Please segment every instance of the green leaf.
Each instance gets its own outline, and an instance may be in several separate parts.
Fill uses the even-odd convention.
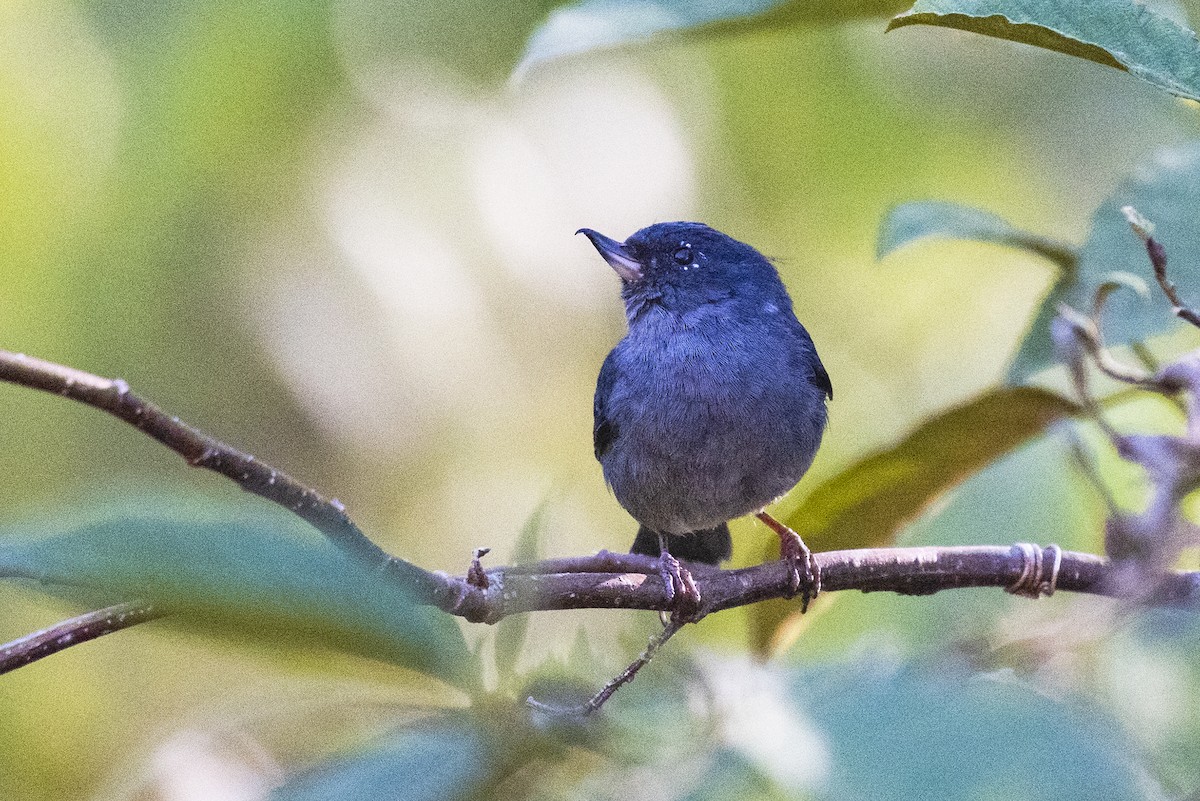
[[[1143,243],[1131,230],[1121,207],[1132,205],[1155,225],[1155,238],[1167,249],[1169,277],[1177,284],[1183,300],[1196,303],[1200,298],[1200,225],[1200,142],[1162,149],[1136,169],[1100,207],[1093,216],[1090,234],[1082,249],[1079,281],[1063,300],[1081,310],[1088,309],[1096,289],[1114,273],[1129,272],[1139,276],[1152,277],[1152,269]],[[1105,339],[1114,344],[1125,344],[1164,332],[1178,324],[1168,303],[1156,290],[1149,302],[1132,292],[1117,293],[1108,300],[1102,322]]]
[[[1191,30],[1142,3],[1129,0],[935,0],[918,0],[910,10],[892,19],[887,30],[921,24],[965,30],[1060,52],[1126,71],[1147,82],[1178,96],[1200,101],[1200,43]]]
[[[1073,246],[1019,229],[992,213],[974,208],[946,202],[928,200],[904,203],[891,209],[881,225],[877,246],[877,257],[881,259],[896,250],[922,240],[936,237],[987,242],[1024,250],[1052,261],[1060,268],[1054,285],[1042,302],[1008,370],[1007,381],[1012,384],[1018,384],[1055,361],[1048,331],[1064,291],[1077,280],[1079,252]]]
[[[1143,770],[1134,760],[1137,749],[1130,747],[1130,735],[1099,709],[1054,700],[1007,674],[978,675],[952,664],[900,667],[865,663],[791,672],[791,693],[798,707],[808,712],[822,731],[828,752],[829,775],[820,798],[869,798],[881,801],[935,798],[943,801],[1018,798],[1030,801],[1082,801],[1099,798],[1116,801],[1145,799]]]
[[[1058,312],[1058,307],[1066,290],[1070,285],[1071,281],[1061,277],[1052,286],[1040,303],[1034,317],[1027,327],[1016,353],[1010,363],[1004,381],[1010,385],[1020,385],[1040,371],[1056,364],[1058,360],[1050,334],[1050,327]]]
[[[470,798],[490,774],[496,761],[495,748],[464,715],[460,720],[431,720],[423,726],[400,730],[385,738],[379,743],[362,751],[323,763],[291,779],[271,794],[272,801],[375,801],[379,799],[403,798],[407,801],[439,801],[446,799]]]
[[[881,256],[922,239],[937,236],[973,239],[1026,249],[1055,261],[1062,268],[1034,316],[1009,367],[1005,381],[1013,386],[1056,364],[1048,327],[1063,303],[1085,312],[1092,310],[1097,293],[1116,276],[1150,277],[1152,271],[1142,241],[1133,233],[1121,208],[1132,205],[1155,225],[1155,236],[1168,253],[1170,277],[1176,282],[1185,301],[1200,302],[1200,271],[1188,268],[1200,261],[1200,192],[1200,141],[1162,149],[1137,168],[1095,212],[1087,241],[1079,250],[1014,228],[1000,218],[979,210],[929,200],[904,204],[892,210],[882,224],[877,248]],[[1165,332],[1178,323],[1165,300],[1155,291],[1147,297],[1138,292],[1114,292],[1105,305],[1102,326],[1106,341],[1114,345],[1131,344]]]
[[[304,525],[275,518],[216,520],[133,516],[87,523],[64,531],[52,531],[30,539],[29,527],[0,534],[0,575],[34,578],[48,584],[90,589],[118,601],[144,597],[161,603],[191,628],[211,626],[257,643],[265,637],[298,640],[302,645],[336,649],[383,660],[462,684],[471,684],[477,671],[460,631],[450,615],[416,604],[394,578],[369,569],[350,558]]]
[[[496,625],[495,646],[495,660],[498,672],[502,679],[513,675],[518,660],[525,641],[529,623],[529,616],[524,614],[506,616]],[[519,564],[536,561],[539,557],[539,538],[545,517],[546,505],[543,501],[533,512],[523,527],[514,548],[511,564]]]
[[[926,200],[905,203],[890,209],[882,224],[877,242],[877,258],[881,259],[896,250],[924,239],[937,237],[988,242],[1029,251],[1046,258],[1060,266],[1063,272],[1069,274],[1074,271],[1077,255],[1073,247],[1017,228],[998,216],[986,211],[943,201]]]
[[[1095,212],[1088,238],[1080,252],[1077,273],[1061,277],[1047,294],[1006,376],[1009,383],[1018,383],[1055,363],[1048,326],[1061,302],[1081,311],[1090,312],[1097,292],[1118,273],[1150,278],[1152,270],[1142,241],[1132,231],[1121,207],[1132,205],[1155,225],[1155,236],[1167,251],[1169,273],[1186,302],[1200,302],[1200,271],[1192,267],[1200,262],[1200,187],[1200,141],[1162,149],[1138,167]],[[1154,289],[1148,299],[1137,292],[1116,292],[1107,299],[1101,323],[1106,341],[1112,345],[1131,344],[1165,332],[1178,324],[1166,300]]]
[[[894,446],[864,458],[816,487],[795,510],[784,515],[784,521],[817,551],[887,546],[893,544],[897,535],[951,489],[1044,430],[1047,426],[1077,412],[1079,407],[1062,397],[1036,388],[995,388],[971,401],[927,420]],[[800,621],[798,604],[782,601],[756,604],[751,614],[753,646],[761,653],[774,653],[786,648],[794,638],[794,625]]]
[[[820,550],[876,547],[892,543],[898,532],[947,491],[1039,433],[1054,422],[1077,412],[1077,405],[1058,395],[1037,388],[999,388],[990,390],[973,400],[929,419],[894,446],[862,459],[815,488],[798,508],[786,517],[787,524]]]
[[[685,0],[582,0],[557,8],[529,39],[524,53],[512,76],[518,80],[535,67],[552,60],[588,52],[640,43],[663,36],[696,33],[719,33],[779,25],[802,24],[829,24],[858,18],[893,14],[907,4],[901,0],[849,0],[845,2],[800,0],[708,0],[704,3]]]

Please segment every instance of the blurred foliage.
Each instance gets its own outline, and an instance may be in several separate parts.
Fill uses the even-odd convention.
[[[404,798],[419,801],[472,796],[498,762],[493,743],[486,743],[474,720],[459,720],[456,725],[449,721],[407,729],[387,736],[383,743],[299,775],[271,794],[271,798],[281,801],[321,801],[325,799],[364,799],[392,797],[399,791]]]
[[[1078,257],[1072,247],[1016,228],[1001,218],[989,212],[938,201],[909,201],[891,210],[881,224],[876,248],[877,258],[881,259],[897,249],[923,239],[941,237],[987,242],[1026,250],[1049,259],[1066,271],[1073,270]]]
[[[924,24],[964,30],[1045,48],[1123,70],[1178,96],[1200,101],[1200,44],[1186,24],[1185,12],[1173,2],[1160,3],[1162,9],[1126,0],[1095,0],[1084,5],[1068,0],[919,0],[910,9],[892,19],[886,30]],[[742,29],[783,24],[826,24],[894,13],[907,5],[886,0],[858,0],[844,3],[792,2],[785,0],[735,0],[731,2],[689,3],[672,0],[583,0],[555,10],[543,26],[533,34],[514,75],[518,76],[545,61],[599,49],[626,45],[673,33],[727,33],[734,24]]]
[[[496,624],[495,643],[495,661],[499,677],[508,678],[516,675],[517,662],[526,643],[529,620],[529,615],[517,615],[504,618]],[[533,562],[539,560],[541,551],[539,540],[546,510],[544,504],[537,508],[524,526],[516,542],[508,564],[520,564]]]
[[[723,0],[716,2],[695,3],[684,0],[585,0],[557,8],[530,38],[513,76],[518,78],[547,61],[591,51],[640,43],[658,36],[694,33],[720,35],[757,28],[796,24],[827,24],[850,21],[862,17],[884,16],[900,10],[907,4],[899,0],[854,0],[850,2],[808,2],[793,0]]]
[[[408,600],[385,576],[361,566],[299,521],[289,520],[281,513],[256,519],[206,519],[198,508],[189,519],[155,514],[152,504],[140,503],[136,515],[110,516],[59,533],[53,524],[44,524],[41,531],[9,530],[0,535],[0,575],[30,578],[47,585],[69,587],[72,595],[106,599],[100,606],[132,598],[147,598],[170,610],[170,621],[194,629],[221,628],[246,641],[261,644],[283,637],[297,639],[309,647],[330,647],[380,659],[469,686],[478,682],[478,673],[457,625],[448,615]]]
[[[1061,0],[918,0],[911,9],[895,18],[889,25],[889,30],[918,23],[961,29],[1046,48],[1124,70],[1149,83],[1179,96],[1200,101],[1200,43],[1185,22],[1178,22],[1147,4],[1114,0],[1094,0],[1086,4]],[[1177,6],[1173,6],[1176,17],[1183,13]]]
[[[788,510],[783,520],[816,551],[890,546],[905,528],[957,486],[1057,422],[1079,412],[1079,407],[1059,395],[1038,389],[994,389],[968,403],[932,417],[889,449],[870,455],[814,488],[799,506]],[[776,600],[756,604],[752,610],[751,642],[756,651],[767,656],[789,647],[802,618],[794,603]],[[774,557],[770,544],[761,555],[764,560]]]
[[[708,658],[655,688],[669,698],[673,738],[661,739],[663,721],[644,720],[637,726],[592,725],[606,735],[510,717],[493,712],[482,719],[459,713],[423,721],[387,735],[358,752],[296,777],[270,797],[281,799],[377,799],[390,797],[398,786],[411,798],[502,798],[575,797],[575,793],[545,786],[537,780],[586,765],[588,775],[575,792],[587,798],[664,797],[687,799],[760,798],[850,798],[905,799],[934,793],[938,798],[1142,799],[1139,773],[1110,715],[1091,706],[1052,700],[1010,673],[978,674],[959,664],[897,666],[874,658],[818,668],[769,669],[746,662]],[[646,705],[665,706],[663,700],[640,694],[613,718],[635,714]],[[700,691],[690,704],[679,693]]]
[[[590,453],[590,398],[600,360],[623,330],[614,281],[570,233],[583,224],[620,236],[657,219],[700,218],[774,255],[839,390],[821,457],[783,509],[886,511],[885,532],[850,518],[829,543],[971,544],[1028,540],[1098,551],[1103,508],[1055,437],[1036,437],[1067,405],[1041,390],[994,390],[1017,348],[1018,377],[1061,388],[1038,333],[1058,298],[1088,306],[1095,284],[1118,270],[1146,276],[1145,256],[1117,209],[1131,202],[1156,223],[1185,297],[1195,297],[1195,108],[1159,90],[1195,97],[1195,43],[1174,3],[919,2],[889,37],[884,19],[903,3],[621,1],[453,3],[20,0],[0,6],[0,255],[7,280],[0,301],[1,344],[130,381],[155,402],[346,501],[352,515],[387,548],[430,568],[461,572],[481,544],[522,559],[625,546],[635,527],[606,492]],[[530,714],[522,699],[579,701],[642,649],[655,617],[622,613],[528,615],[485,631],[415,609],[345,564],[311,533],[96,412],[23,389],[1,386],[0,474],[5,497],[0,557],[8,567],[122,592],[150,587],[219,622],[220,637],[163,620],[74,649],[0,679],[0,798],[634,798],[1184,798],[1200,790],[1195,616],[1137,612],[1085,597],[1028,602],[976,590],[919,598],[843,594],[820,599],[802,622],[788,608],[731,610],[682,632],[597,719],[580,724]],[[91,593],[0,583],[0,642],[77,612]],[[1160,358],[1197,345],[1195,333],[1168,335],[1169,310],[1121,293],[1109,304],[1104,328],[1114,342],[1144,341]],[[1179,417],[1168,403],[1138,401],[1114,409],[1115,425],[1172,430]],[[1140,503],[1141,478],[1097,447],[1097,468],[1121,503]],[[892,247],[931,235],[963,240],[897,250],[880,269],[871,248],[888,209],[897,208],[882,239]],[[1077,270],[1046,271],[1045,242],[1084,242]],[[768,666],[747,659],[766,631],[800,639]],[[734,532],[741,560],[758,557],[743,524]],[[1142,82],[1096,67],[1089,59],[1119,65]]]
[[[1090,235],[1078,253],[1030,233],[1021,232],[985,212],[943,203],[915,202],[896,207],[885,220],[879,244],[881,255],[933,234],[1002,244],[1025,249],[1054,259],[1062,269],[1035,316],[1009,370],[1009,382],[1021,382],[1056,364],[1049,325],[1061,303],[1089,313],[1103,287],[1113,281],[1129,283],[1121,276],[1149,274],[1147,267],[1137,263],[1145,258],[1143,242],[1130,230],[1121,208],[1132,205],[1150,220],[1160,241],[1169,242],[1168,257],[1173,264],[1188,265],[1200,258],[1200,237],[1194,223],[1200,213],[1200,141],[1162,150],[1140,165],[1094,213]],[[1106,340],[1115,345],[1137,343],[1169,329],[1175,321],[1157,297],[1145,292],[1115,294],[1104,303],[1103,327]],[[1187,297],[1200,297],[1200,275],[1184,268],[1172,276]]]
[[[817,487],[786,518],[787,523],[820,550],[879,547],[892,543],[900,531],[949,490],[1057,422],[1079,411],[1077,406],[1059,395],[1038,389],[997,389],[928,420],[888,450],[868,456]]]

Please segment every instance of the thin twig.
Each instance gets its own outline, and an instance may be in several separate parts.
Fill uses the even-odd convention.
[[[653,659],[660,647],[664,644],[686,624],[679,619],[672,618],[663,629],[651,638],[645,650],[619,674],[608,682],[594,695],[582,705],[562,708],[540,702],[531,697],[526,699],[526,703],[536,710],[558,716],[588,716],[598,711],[617,690],[634,679],[638,672]]]
[[[1172,311],[1177,316],[1195,326],[1200,328],[1200,314],[1183,303],[1177,293],[1176,285],[1168,279],[1166,271],[1166,253],[1162,245],[1152,237],[1147,237],[1145,243],[1149,257],[1153,266],[1156,278],[1160,286],[1171,302],[1173,307]]]
[[[1138,359],[1142,366],[1152,373],[1156,375],[1163,369],[1159,361],[1143,340],[1134,340],[1129,346],[1131,351]],[[1167,399],[1176,409],[1186,416],[1188,411],[1186,403],[1176,394],[1167,394]]]
[[[452,593],[441,578],[405,561],[390,556],[364,534],[348,516],[343,505],[335,499],[328,499],[282,471],[222,442],[168,414],[154,404],[135,394],[124,380],[105,378],[73,368],[18,353],[0,350],[0,380],[60,395],[104,411],[124,421],[183,457],[189,465],[207,469],[229,478],[245,490],[281,506],[312,525],[345,552],[398,575],[410,586],[429,592],[441,591],[444,596]]]
[[[155,603],[146,601],[136,601],[119,604],[62,621],[49,628],[30,634],[0,646],[0,674],[14,670],[69,648],[159,617],[165,614]]]
[[[1122,211],[1134,232],[1143,240],[1158,284],[1172,305],[1172,310],[1175,315],[1195,326],[1200,328],[1200,314],[1183,303],[1178,294],[1177,287],[1167,276],[1167,259],[1165,248],[1153,237],[1154,225],[1131,206],[1123,206]]]
[[[1174,391],[1175,387],[1165,387],[1152,375],[1125,364],[1114,358],[1106,347],[1096,321],[1066,304],[1058,304],[1058,319],[1068,325],[1087,354],[1092,358],[1098,369],[1107,376],[1115,380],[1153,391],[1166,392]]]
[[[1143,367],[1153,374],[1158,372],[1162,366],[1153,353],[1142,340],[1134,340],[1129,346],[1131,351],[1137,358]]]
[[[1067,366],[1077,396],[1085,409],[1115,448],[1119,449],[1122,436],[1108,421],[1100,404],[1091,392],[1086,357],[1090,356],[1099,367],[1109,357],[1095,320],[1087,317],[1066,304],[1059,304],[1058,315],[1051,321],[1051,335],[1057,358]],[[1127,383],[1140,384],[1141,379],[1130,377]]]

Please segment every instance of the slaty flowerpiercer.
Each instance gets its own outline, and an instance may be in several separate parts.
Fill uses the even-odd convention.
[[[781,537],[781,557],[791,565],[793,592],[804,586],[805,601],[816,593],[818,579],[811,553],[796,534],[766,514],[764,508],[792,488],[810,467],[822,438],[833,388],[809,334],[794,314],[792,302],[773,264],[752,247],[698,222],[669,222],[646,226],[621,243],[588,228],[580,229],[621,279],[629,333],[611,350],[601,367],[594,402],[594,450],[616,499],[641,524],[631,552],[658,557],[669,596],[683,598],[694,593],[694,584],[677,560],[716,564],[732,555],[728,520],[755,513]]]

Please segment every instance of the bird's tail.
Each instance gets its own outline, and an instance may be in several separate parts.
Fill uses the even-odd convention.
[[[732,542],[727,524],[723,523],[716,527],[679,535],[673,534],[666,534],[667,551],[677,559],[714,565],[730,558],[732,550]],[[653,556],[660,556],[659,534],[641,525],[630,551],[632,553]]]

